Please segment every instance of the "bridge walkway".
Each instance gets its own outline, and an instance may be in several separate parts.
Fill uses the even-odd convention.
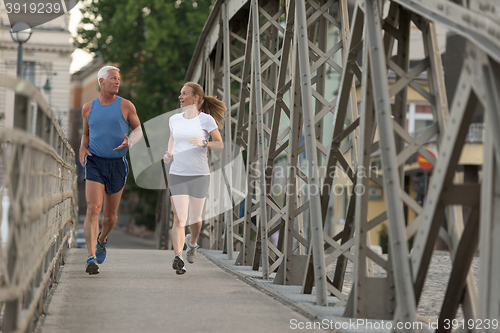
[[[291,331],[290,323],[292,319],[303,322],[311,321],[286,305],[251,286],[212,263],[200,253],[195,264],[187,264],[187,274],[179,276],[171,269],[172,251],[117,249],[109,250],[107,259],[100,267],[100,274],[91,276],[84,272],[84,265],[87,253],[85,249],[70,249],[58,284],[50,302],[41,331],[50,333],[111,332],[267,332],[282,332]]]

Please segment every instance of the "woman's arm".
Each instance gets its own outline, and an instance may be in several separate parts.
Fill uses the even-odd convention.
[[[208,143],[206,147],[213,150],[223,150],[224,146],[223,142],[222,141],[221,135],[218,129],[215,129],[210,132],[210,135],[212,139],[212,141],[208,141]],[[201,139],[197,137],[189,137],[188,142],[194,146],[196,146],[203,147],[203,143]]]
[[[168,146],[168,153],[169,151],[172,155],[173,154],[173,150],[174,142],[173,134],[174,133],[170,132],[170,136]]]
[[[170,163],[171,159],[172,161],[173,152],[174,140],[172,130],[170,133],[170,136],[168,144],[168,149],[163,159],[165,163]]]
[[[221,135],[218,129],[217,128],[210,132],[211,139],[213,140],[208,142],[207,148],[214,150],[223,150],[224,146],[224,144],[222,141]]]

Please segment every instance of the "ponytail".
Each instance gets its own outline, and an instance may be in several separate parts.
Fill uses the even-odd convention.
[[[194,95],[199,95],[199,99],[198,103],[199,111],[208,114],[213,117],[216,122],[217,126],[220,128],[224,119],[224,115],[226,108],[225,104],[217,99],[216,97],[209,96],[205,96],[203,89],[198,83],[192,82],[188,82],[183,85],[190,87],[192,90]]]
[[[200,111],[208,114],[213,117],[216,122],[218,127],[220,128],[224,119],[224,116],[226,107],[224,103],[220,101],[216,98],[211,96],[205,96],[202,103],[200,107]]]

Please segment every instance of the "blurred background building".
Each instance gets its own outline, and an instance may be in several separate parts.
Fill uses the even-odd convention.
[[[71,44],[69,27],[70,14],[67,13],[49,22],[33,28],[31,38],[23,46],[22,77],[38,87],[53,110],[56,117],[67,137],[68,136],[69,120],[70,65],[72,60],[71,55],[75,49]],[[11,39],[9,20],[3,2],[0,2],[0,73],[16,76],[17,54],[18,44]],[[0,86],[0,126],[13,127],[14,93]]]

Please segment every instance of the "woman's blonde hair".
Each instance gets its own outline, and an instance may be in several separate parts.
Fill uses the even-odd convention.
[[[209,96],[205,96],[203,88],[198,84],[194,82],[188,82],[183,85],[191,88],[194,95],[199,95],[198,105],[197,106],[200,112],[203,112],[212,116],[216,122],[218,127],[221,127],[223,121],[226,108],[225,104],[217,99],[216,97]]]

